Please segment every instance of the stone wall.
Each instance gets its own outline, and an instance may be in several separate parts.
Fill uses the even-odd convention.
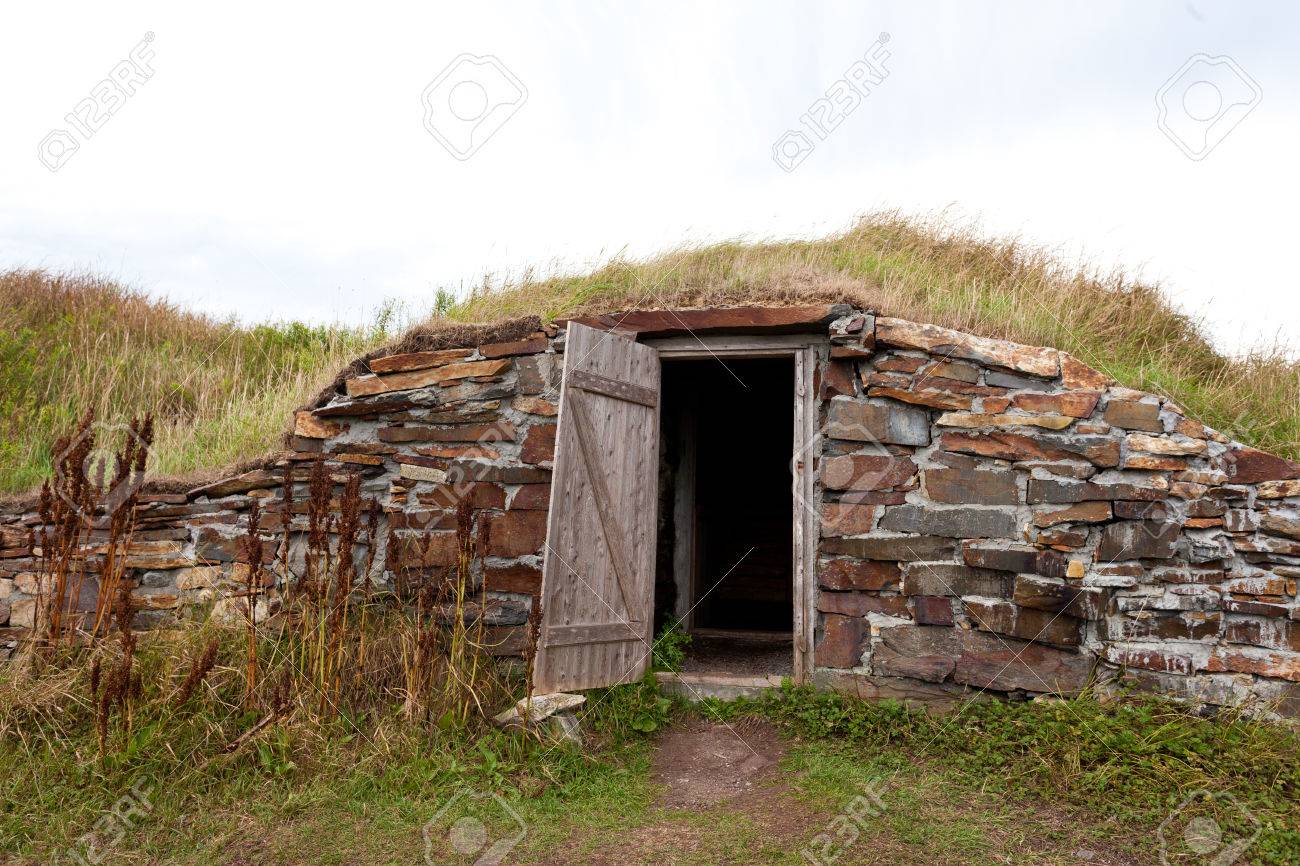
[[[1290,716],[1300,713],[1300,609],[1296,597],[1300,557],[1300,465],[1237,444],[1195,421],[1170,400],[1122,387],[1063,352],[990,340],[896,319],[854,314],[836,322],[820,385],[822,414],[817,668],[823,682],[867,694],[947,699],[981,689],[1015,693],[1069,693],[1122,674],[1137,685],[1220,704],[1274,704]]]
[[[377,525],[371,530],[365,513],[361,524],[376,549],[357,545],[358,581],[389,590],[449,572],[458,560],[457,503],[468,502],[475,553],[471,567],[477,586],[487,583],[489,638],[498,654],[519,653],[531,596],[539,589],[554,442],[563,337],[552,328],[513,342],[408,353],[370,360],[371,374],[345,379],[336,392],[320,398],[315,408],[298,412],[280,458],[238,475],[180,493],[140,492],[132,544],[123,552],[137,605],[136,625],[161,628],[210,614],[233,620],[246,616],[247,566],[241,561],[250,503],[258,500],[267,574],[256,614],[259,621],[277,610],[284,584],[303,575],[307,545],[309,478],[315,465],[323,466],[332,512],[339,513],[338,499],[349,476],[361,475],[361,496],[379,504]],[[38,609],[39,520],[34,499],[0,514],[0,652],[7,655],[32,626]],[[105,535],[93,533],[75,606],[82,611],[94,609]],[[289,532],[285,533],[286,476],[291,479]]]
[[[642,337],[687,322],[701,333],[736,328],[827,334],[817,372],[821,433],[814,443],[818,501],[805,503],[819,518],[816,668],[820,682],[868,695],[947,701],[984,690],[1010,694],[1067,693],[1121,676],[1145,687],[1220,704],[1263,703],[1300,715],[1300,465],[1230,442],[1165,399],[1121,387],[1061,351],[1018,345],[845,309],[820,307],[742,315],[735,310],[637,316]],[[540,583],[564,337],[562,322],[506,343],[422,350],[370,359],[294,419],[285,452],[259,468],[184,492],[143,492],[133,544],[126,554],[143,625],[161,625],[208,614],[239,617],[245,565],[238,562],[250,502],[260,500],[268,560],[288,536],[288,569],[272,569],[258,618],[275,610],[279,590],[302,571],[309,469],[322,460],[335,498],[350,474],[362,475],[362,494],[380,505],[373,549],[356,551],[374,587],[393,588],[405,576],[445,573],[457,559],[456,503],[469,502],[475,580],[485,581],[497,652],[519,652],[522,623]],[[0,653],[31,627],[37,598],[34,502],[0,516]],[[79,607],[93,606],[98,552],[92,548]],[[631,318],[609,317],[589,323],[628,329]],[[292,504],[286,533],[284,487],[291,472]]]

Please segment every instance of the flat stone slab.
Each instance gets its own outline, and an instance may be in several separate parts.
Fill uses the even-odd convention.
[[[693,703],[709,698],[727,701],[742,697],[755,698],[767,691],[780,688],[783,678],[777,675],[753,676],[661,672],[654,673],[663,693],[680,696]]]
[[[494,717],[494,722],[502,727],[523,726],[530,722],[535,724],[557,714],[571,711],[585,703],[586,699],[585,695],[565,693],[553,693],[544,695],[534,695],[530,700],[526,698],[522,699],[513,706]]]

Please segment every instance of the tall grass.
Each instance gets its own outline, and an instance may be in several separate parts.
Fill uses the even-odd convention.
[[[273,447],[293,408],[354,357],[385,338],[382,319],[372,328],[339,328],[277,322],[249,327],[181,310],[99,276],[13,269],[0,275],[0,494],[29,490],[52,473],[51,442],[90,409],[106,425],[152,413],[157,428],[150,471],[167,475],[218,467],[257,456]]]
[[[1285,456],[1300,457],[1300,364],[1285,345],[1261,346],[1238,357],[1226,357],[1207,339],[1212,324],[1176,309],[1158,286],[1134,279],[1123,272],[1066,265],[1051,252],[1012,238],[989,238],[971,225],[954,224],[941,218],[915,219],[890,212],[867,215],[847,231],[817,240],[719,244],[685,247],[642,261],[616,260],[586,274],[536,279],[531,273],[476,290],[466,301],[446,311],[450,318],[477,321],[527,314],[557,317],[622,309],[748,303],[768,305],[845,301],[892,316],[934,323],[990,337],[1064,349],[1126,385],[1171,396],[1194,417],[1242,441]]]
[[[1237,357],[1224,356],[1207,337],[1211,325],[1174,308],[1160,289],[1115,270],[1081,269],[1014,238],[989,238],[969,226],[882,213],[866,217],[846,231],[819,240],[716,244],[682,248],[642,261],[615,260],[588,273],[542,278],[527,272],[519,278],[481,286],[458,304],[444,288],[429,303],[441,321],[488,321],[533,313],[549,318],[616,309],[739,303],[786,304],[844,300],[904,318],[937,323],[983,335],[1064,349],[1127,385],[1170,396],[1195,417],[1242,441],[1288,457],[1300,458],[1300,366],[1283,346],[1263,346]],[[98,276],[23,270],[0,275],[0,494],[31,489],[51,472],[49,442],[90,408],[109,423],[152,412],[157,426],[153,470],[164,475],[215,469],[273,450],[292,410],[355,357],[386,342],[388,316],[368,328],[338,328],[286,323],[245,327],[177,309]]]

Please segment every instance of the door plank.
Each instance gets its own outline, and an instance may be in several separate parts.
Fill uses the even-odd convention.
[[[657,508],[660,370],[657,351],[623,337],[572,323],[567,333],[541,599],[543,618],[533,688],[539,693],[600,687],[634,681],[644,674],[650,658]]]

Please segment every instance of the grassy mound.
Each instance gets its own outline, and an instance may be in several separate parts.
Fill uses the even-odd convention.
[[[1300,366],[1279,347],[1266,347],[1239,358],[1225,357],[1206,340],[1206,324],[1174,309],[1158,289],[1116,272],[1092,272],[1064,266],[1048,252],[1009,240],[987,239],[970,230],[877,213],[847,231],[821,240],[722,244],[679,249],[645,261],[616,260],[586,274],[545,278],[524,277],[479,289],[459,303],[443,289],[432,304],[439,317],[421,330],[528,315],[550,318],[617,309],[752,303],[771,305],[844,300],[891,315],[945,325],[982,335],[1065,349],[1127,385],[1170,396],[1195,417],[1235,438],[1284,456],[1300,458]],[[50,471],[49,442],[88,407],[107,422],[153,411],[157,419],[154,472],[170,475],[217,468],[273,450],[293,408],[355,357],[385,342],[383,327],[348,329],[276,323],[247,327],[181,311],[99,277],[13,270],[0,278],[0,493],[28,490]]]
[[[51,471],[51,443],[89,408],[106,424],[153,412],[157,431],[151,471],[156,474],[179,474],[214,468],[256,456],[274,447],[292,409],[312,390],[355,356],[383,338],[382,332],[275,323],[248,327],[187,312],[144,296],[107,279],[86,275],[54,275],[41,271],[0,272],[0,487],[0,494],[20,492],[39,484]]]
[[[751,303],[768,305],[844,301],[888,315],[947,326],[979,335],[1066,350],[1127,386],[1166,395],[1182,405],[1190,415],[1239,440],[1283,456],[1300,457],[1300,366],[1281,346],[1263,347],[1238,358],[1225,357],[1207,341],[1208,324],[1176,310],[1157,287],[1133,280],[1120,271],[1096,272],[1065,266],[1048,251],[1010,239],[989,239],[970,229],[883,213],[865,217],[848,231],[819,240],[764,243],[730,243],[684,248],[641,262],[616,261],[588,274],[538,280],[530,277],[480,290],[448,313],[455,319],[480,320],[535,313],[547,318],[623,309]]]

